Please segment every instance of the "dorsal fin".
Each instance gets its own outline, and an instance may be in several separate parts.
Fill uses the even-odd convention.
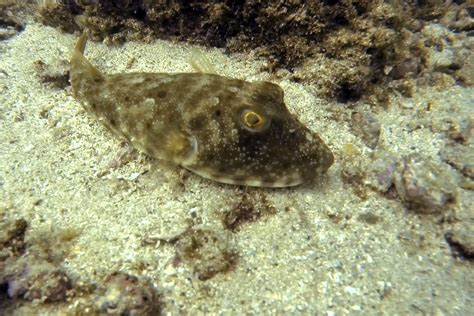
[[[70,62],[71,66],[71,78],[75,79],[74,77],[79,75],[84,76],[84,74],[87,74],[97,82],[102,81],[104,77],[84,56],[84,52],[88,38],[88,34],[84,32],[78,40],[73,50]]]
[[[84,32],[79,38],[77,42],[76,41],[75,49],[83,55],[85,50],[85,48],[88,38],[88,36],[86,32]]]

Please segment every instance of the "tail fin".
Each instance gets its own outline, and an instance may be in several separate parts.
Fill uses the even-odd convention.
[[[85,49],[88,38],[87,34],[84,32],[78,40],[72,53],[70,61],[71,69],[70,76],[71,74],[71,82],[74,89],[74,81],[78,79],[82,79],[83,80],[88,78],[98,82],[102,81],[104,78],[103,74],[98,70],[87,60],[83,54]]]

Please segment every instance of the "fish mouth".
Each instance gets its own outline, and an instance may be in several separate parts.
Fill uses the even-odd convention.
[[[304,182],[304,178],[299,174],[296,173],[288,175],[283,175],[278,177],[274,179],[268,178],[258,178],[249,176],[241,175],[224,174],[213,172],[215,171],[198,168],[194,168],[187,166],[183,166],[183,167],[204,178],[212,180],[218,182],[227,184],[248,186],[253,187],[261,187],[280,188],[296,186],[301,184]]]

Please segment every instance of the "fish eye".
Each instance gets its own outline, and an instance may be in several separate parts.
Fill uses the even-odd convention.
[[[268,126],[268,121],[265,117],[265,116],[258,113],[252,110],[244,109],[241,113],[241,120],[245,128],[246,128],[252,131],[261,131],[264,127]]]

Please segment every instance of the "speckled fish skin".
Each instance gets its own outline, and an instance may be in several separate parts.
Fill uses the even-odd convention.
[[[263,187],[285,187],[297,185],[316,178],[326,171],[334,161],[333,154],[317,134],[313,133],[290,114],[284,103],[284,92],[279,86],[268,82],[249,82],[206,73],[132,73],[105,75],[99,72],[83,55],[87,38],[85,34],[79,39],[71,59],[71,82],[74,95],[88,112],[94,116],[116,135],[130,142],[132,146],[154,157],[172,162],[209,179],[224,183]]]

